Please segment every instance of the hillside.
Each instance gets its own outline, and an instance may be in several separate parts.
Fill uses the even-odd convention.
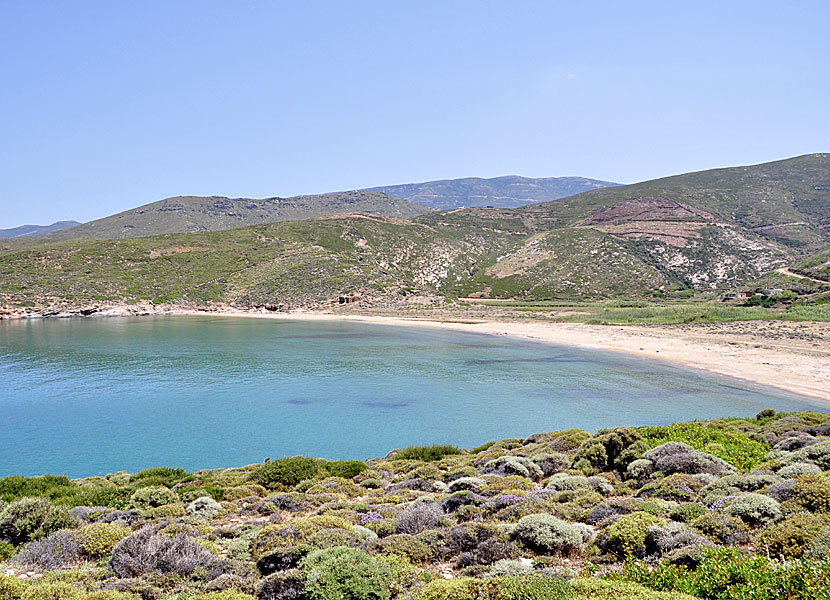
[[[62,230],[80,225],[80,222],[68,220],[70,221],[59,221],[47,226],[35,225],[24,225],[7,229],[0,229],[0,238],[14,238],[38,236],[44,234]]]
[[[513,208],[529,204],[549,201],[570,196],[590,190],[619,185],[615,183],[579,177],[530,178],[517,176],[505,176],[493,178],[480,178],[476,177],[376,187],[368,190],[384,193],[398,198],[402,198],[438,210],[446,210],[465,207],[480,207]]]
[[[583,300],[660,298],[681,292],[726,290],[742,285],[777,287],[808,295],[824,293],[830,239],[828,190],[830,155],[822,154],[754,166],[702,172],[585,193],[573,197],[516,209],[472,208],[426,214],[411,220],[346,213],[301,221],[272,223],[222,231],[167,235],[119,240],[57,240],[54,233],[33,246],[10,240],[0,244],[0,295],[9,311],[26,306],[55,311],[92,302],[171,302],[182,304],[230,303],[240,306],[282,305],[293,307],[318,307],[357,297],[363,306],[396,306],[402,303],[437,301],[441,297],[514,298],[524,300]],[[175,209],[172,218],[183,219],[189,212]]]
[[[182,196],[162,200],[77,226],[49,236],[49,240],[134,238],[173,233],[186,233],[202,231],[216,231],[279,221],[295,221],[338,213],[353,213],[376,214],[404,218],[410,218],[429,212],[425,207],[377,192],[352,191],[348,192],[286,198],[268,198],[264,199]]]

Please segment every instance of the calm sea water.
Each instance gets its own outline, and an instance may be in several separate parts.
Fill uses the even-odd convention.
[[[382,456],[392,449],[410,444],[451,443],[468,448],[490,440],[574,427],[590,430],[617,425],[665,424],[680,420],[726,416],[751,416],[767,406],[783,411],[817,408],[808,398],[632,356],[491,336],[422,328],[335,322],[303,322],[213,317],[146,317],[0,322],[0,475],[56,473],[81,476],[167,465],[191,469],[248,464],[269,457],[300,454],[330,458],[365,458]]]

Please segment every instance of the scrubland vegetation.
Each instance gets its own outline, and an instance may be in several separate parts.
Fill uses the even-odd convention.
[[[526,600],[568,598],[678,600],[828,598],[830,584],[830,415],[813,412],[778,414],[768,410],[751,419],[726,419],[652,427],[607,429],[594,435],[574,429],[492,442],[467,451],[451,446],[411,447],[391,452],[386,458],[364,461],[330,461],[306,457],[288,457],[259,465],[194,472],[165,467],[73,480],[60,476],[0,478],[0,600],[126,600],[149,599],[182,600],[369,600]]]

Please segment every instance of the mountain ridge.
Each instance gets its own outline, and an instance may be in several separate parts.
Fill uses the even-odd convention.
[[[532,178],[514,175],[508,175],[489,178],[475,177],[436,180],[424,182],[372,187],[365,190],[380,192],[421,204],[434,209],[445,210],[465,207],[488,206],[496,208],[514,208],[529,204],[548,201],[569,196],[589,190],[620,185],[616,183],[582,177],[560,177]]]
[[[5,239],[9,238],[32,237],[41,235],[70,228],[81,224],[80,222],[69,220],[57,221],[49,225],[35,225],[27,224],[11,228],[4,229],[0,229],[0,237]]]

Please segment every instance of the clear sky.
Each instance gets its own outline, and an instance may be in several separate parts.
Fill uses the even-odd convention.
[[[286,196],[444,178],[516,174],[536,177],[578,175],[626,183],[705,168],[754,163],[830,149],[830,3],[826,1],[567,2],[541,1],[261,1],[56,1],[0,0],[0,228],[65,219],[89,220],[173,195]]]

